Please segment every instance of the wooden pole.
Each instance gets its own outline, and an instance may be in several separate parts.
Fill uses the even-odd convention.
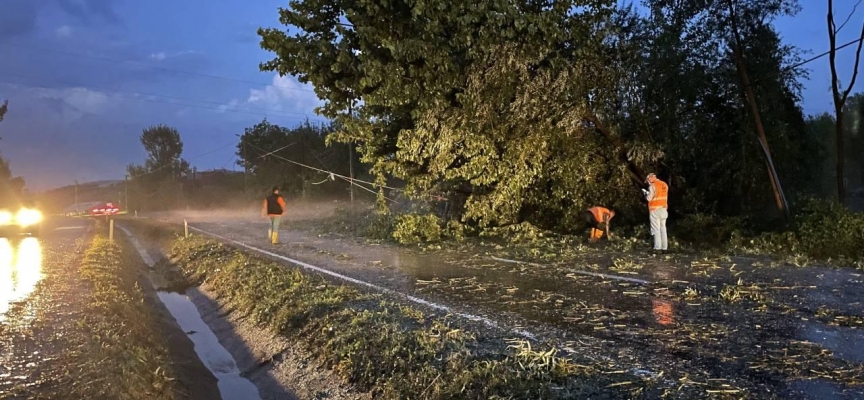
[[[772,155],[770,149],[761,119],[760,113],[744,62],[743,57],[742,41],[738,29],[736,11],[733,5],[733,0],[728,0],[728,4],[730,15],[730,23],[733,35],[733,39],[732,50],[737,72],[740,82],[744,89],[746,99],[750,107],[757,133],[757,139],[763,151],[766,161],[766,165],[772,189],[778,209],[788,223],[790,217],[788,204],[777,173],[773,163]]]
[[[109,221],[109,242],[113,243],[114,241],[114,221],[115,220],[111,219]]]
[[[187,220],[184,219],[184,237],[187,238],[189,237],[189,228]]]

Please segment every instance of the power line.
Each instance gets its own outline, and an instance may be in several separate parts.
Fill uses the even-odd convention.
[[[330,171],[314,167],[274,154],[278,150],[272,151],[266,154],[271,154],[275,157],[287,162],[312,170],[342,179],[351,184],[377,195],[376,192],[368,188],[357,183],[359,182],[371,185],[374,187],[384,188],[404,193],[405,189],[396,188],[384,185],[379,185],[375,183],[349,177]],[[261,152],[265,152],[266,150],[251,144],[248,145]],[[439,199],[441,197],[430,195],[424,195],[426,197]],[[385,199],[395,203],[396,201],[385,196]]]
[[[165,71],[179,73],[208,78],[252,84],[263,86],[272,86],[291,90],[314,93],[314,90],[302,89],[289,86],[271,84],[237,78],[202,73],[158,66],[131,61],[114,59],[106,57],[95,56],[58,50],[16,45],[15,44],[0,44],[2,46],[12,47],[28,51],[35,51],[59,54],[72,57],[76,57],[114,63],[131,65]]]
[[[753,86],[760,81],[772,78],[784,73],[798,68],[809,63],[817,60],[830,54],[832,50],[828,50],[818,55],[790,66],[785,67],[780,70],[780,72],[758,78],[751,83],[751,86]],[[854,40],[835,48],[834,51],[840,50],[844,48],[852,45],[861,42],[864,38],[860,38],[855,40]]]

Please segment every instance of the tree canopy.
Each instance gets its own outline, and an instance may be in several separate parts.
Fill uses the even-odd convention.
[[[139,138],[147,154],[144,164],[140,165],[131,164],[127,167],[127,171],[132,181],[134,196],[130,200],[138,208],[148,206],[153,209],[167,208],[178,205],[182,198],[182,183],[180,179],[187,175],[190,170],[188,162],[182,158],[183,144],[179,133],[175,128],[164,125],[158,125],[145,128]]]
[[[800,106],[800,70],[786,67],[798,61],[796,49],[784,44],[771,23],[776,17],[794,14],[799,9],[796,0],[732,0],[689,2],[646,0],[646,9],[617,6],[615,1],[575,0],[560,2],[490,0],[466,4],[438,0],[423,1],[294,0],[278,13],[286,29],[260,29],[262,47],[276,55],[260,69],[296,76],[301,82],[312,83],[324,104],[318,111],[344,127],[331,135],[335,141],[355,143],[374,173],[404,178],[411,193],[450,191],[465,199],[463,220],[487,226],[526,222],[563,229],[573,225],[583,209],[599,203],[643,219],[638,188],[648,171],[657,172],[672,185],[672,211],[765,217],[770,214],[773,199],[764,159],[731,54],[733,11],[743,45],[741,50],[778,171],[789,192],[804,195],[817,175],[809,166],[821,152],[821,142],[811,134]]]
[[[283,193],[304,196],[311,194],[328,194],[345,193],[348,189],[348,183],[342,180],[332,181],[328,174],[309,168],[311,167],[345,176],[350,174],[348,146],[337,144],[327,146],[325,137],[337,129],[332,125],[314,125],[307,121],[293,128],[288,128],[273,124],[265,119],[252,127],[247,128],[240,138],[237,148],[238,164],[248,170],[252,179],[250,183],[254,189],[262,192],[273,186],[279,186]],[[355,172],[361,172],[360,164],[355,162]]]
[[[182,158],[183,144],[179,133],[175,128],[164,125],[155,125],[143,130],[140,140],[147,154],[147,158],[142,166],[130,165],[128,171],[133,178],[144,175],[151,175],[158,179],[171,179],[180,177],[189,172],[189,163]]]

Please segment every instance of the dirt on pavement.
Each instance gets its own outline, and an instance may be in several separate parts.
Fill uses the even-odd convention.
[[[266,239],[266,224],[257,217],[256,209],[212,212],[180,212],[153,216],[176,224],[186,219],[193,227],[404,293],[450,306],[455,310],[478,314],[513,327],[527,329],[563,347],[589,342],[625,365],[665,375],[680,384],[706,386],[708,393],[750,393],[758,397],[833,398],[864,398],[864,355],[861,351],[864,289],[861,271],[814,266],[800,267],[776,262],[767,257],[706,256],[695,252],[658,256],[640,250],[625,251],[579,248],[575,250],[518,248],[490,240],[438,246],[398,246],[320,230],[315,223],[333,212],[333,207],[327,204],[295,209],[286,222],[279,245],[271,246]],[[643,284],[615,277],[643,280]]]

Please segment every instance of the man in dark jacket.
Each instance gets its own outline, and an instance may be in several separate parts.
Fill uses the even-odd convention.
[[[278,244],[278,231],[281,219],[285,214],[286,208],[286,204],[279,192],[278,187],[273,187],[271,194],[263,201],[262,217],[269,218],[270,222],[270,226],[268,230],[268,235],[272,244]]]

